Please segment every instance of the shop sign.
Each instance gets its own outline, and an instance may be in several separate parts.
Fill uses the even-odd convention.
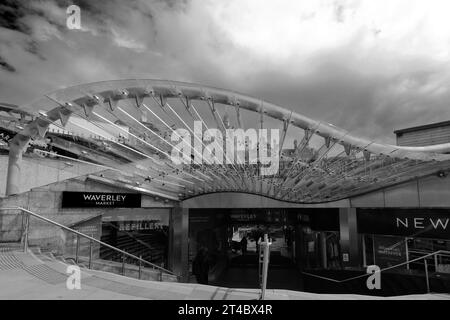
[[[251,221],[256,221],[257,219],[257,215],[252,213],[239,213],[235,214],[231,214],[230,216],[231,220],[236,221],[244,221],[242,222]]]
[[[119,231],[133,231],[152,230],[157,230],[162,228],[163,224],[159,221],[121,221],[118,223],[119,229]]]
[[[445,210],[433,209],[381,209],[361,209],[358,213],[358,232],[368,234],[398,235],[401,236],[446,239],[450,239],[450,212]]]
[[[123,193],[111,193],[89,192],[72,192],[64,191],[62,199],[62,208],[75,208],[98,207],[103,208],[107,207],[122,208],[141,208],[141,194]]]

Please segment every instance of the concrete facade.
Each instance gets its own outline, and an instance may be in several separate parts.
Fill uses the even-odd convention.
[[[22,158],[20,166],[20,173],[17,178],[18,180],[19,192],[22,193],[30,190],[34,188],[43,186],[88,174],[105,170],[94,166],[81,163],[71,162],[66,162],[59,160],[48,158],[41,158],[37,156],[30,156],[25,154]],[[0,197],[4,197],[6,190],[7,173],[8,167],[8,155],[0,155]]]
[[[422,146],[442,144],[450,142],[450,121],[443,122],[435,123],[407,128],[394,131],[396,135],[397,145],[402,146]]]
[[[371,207],[383,208],[394,207],[425,207],[450,208],[450,176],[440,177],[436,175],[420,178],[397,185],[363,194],[343,200],[316,204],[304,204],[285,202],[258,195],[232,192],[213,193],[195,197],[182,201],[181,206],[188,208],[348,208]]]

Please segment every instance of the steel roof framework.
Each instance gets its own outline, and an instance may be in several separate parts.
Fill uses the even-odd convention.
[[[226,191],[249,192],[296,203],[317,203],[339,200],[450,168],[450,155],[444,153],[450,152],[450,144],[424,147],[403,147],[379,143],[355,136],[330,124],[314,120],[292,111],[259,99],[231,91],[188,83],[160,80],[131,79],[90,83],[58,90],[18,109],[22,112],[34,115],[33,120],[19,127],[16,135],[10,143],[22,151],[31,139],[40,139],[49,135],[48,129],[51,124],[64,131],[70,117],[75,116],[86,120],[94,126],[105,131],[113,129],[119,133],[125,129],[116,123],[124,123],[131,129],[124,133],[131,139],[112,139],[98,135],[94,137],[84,136],[70,144],[58,138],[52,140],[51,144],[71,152],[74,157],[60,156],[65,160],[85,162],[103,166],[105,170],[102,175],[121,183],[125,183],[168,198],[181,200],[206,193]],[[223,131],[227,128],[219,110],[234,108],[236,128],[244,128],[242,114],[243,110],[255,118],[262,129],[269,118],[278,121],[281,129],[280,160],[284,162],[276,176],[259,176],[257,166],[245,164],[217,165],[175,165],[170,159],[170,152],[174,146],[169,135],[156,131],[123,106],[131,106],[138,113],[143,110],[151,114],[155,125],[164,128],[171,134],[175,128],[169,122],[177,122],[194,135],[193,120],[199,120],[208,129],[205,114],[212,116],[217,129]],[[304,133],[295,149],[290,154],[283,149],[287,132],[292,128],[300,129]],[[188,117],[184,116],[171,105],[176,101],[182,104]],[[310,142],[319,138],[323,141],[317,145]],[[84,127],[87,133],[92,128]]]

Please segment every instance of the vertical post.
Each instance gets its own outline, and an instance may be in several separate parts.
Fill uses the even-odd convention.
[[[89,243],[89,261],[88,268],[91,269],[92,267],[92,257],[93,251],[92,244],[92,240],[90,240]]]
[[[427,258],[424,258],[425,273],[426,281],[427,293],[430,293],[430,288],[428,274],[428,269]]]
[[[262,278],[261,295],[260,300],[264,300],[265,298],[265,294],[267,283],[267,278],[268,268],[270,253],[270,244],[267,233],[264,236],[264,242],[260,244],[263,248],[263,257],[262,274]]]
[[[170,219],[169,256],[169,269],[176,274],[181,276],[181,282],[187,282],[189,277],[188,250],[188,245],[189,237],[188,233],[189,223],[189,209],[178,206],[173,208],[171,211]]]
[[[294,239],[292,242],[292,255],[294,263],[298,262],[296,260],[296,246],[295,235],[294,237],[293,235]]]
[[[324,269],[327,269],[327,256],[326,239],[327,239],[326,234],[325,232],[320,232],[320,239],[321,251],[321,255],[322,265]]]
[[[163,273],[161,269],[158,271],[160,271],[159,276],[159,281],[162,282],[163,280]]]
[[[263,259],[263,252],[262,241],[260,237],[257,241],[260,244],[256,247],[258,247],[258,284],[261,288],[262,286],[262,265],[264,260]]]
[[[23,241],[23,251],[26,252],[28,251],[28,243],[29,225],[29,220],[30,216],[29,213],[24,213],[25,215],[25,227]]]
[[[141,279],[141,275],[142,261],[141,262],[142,257],[140,254],[139,259],[140,257],[139,264],[138,279]]]
[[[363,261],[363,267],[365,268],[367,265],[366,248],[365,236],[363,233],[362,238],[362,245]]]
[[[405,247],[406,257],[406,261],[409,262],[409,254],[408,239],[409,238],[405,237]],[[407,270],[411,269],[410,268],[410,264],[408,262],[406,266]]]
[[[436,254],[434,254],[435,271],[436,272],[438,272],[438,255]]]
[[[78,264],[79,256],[79,247],[80,237],[78,233],[76,236],[76,246],[75,259],[75,263]]]
[[[121,270],[122,275],[125,275],[125,256],[126,255],[122,254],[122,272]]]
[[[373,260],[373,264],[376,265],[376,254],[375,241],[375,237],[372,233],[372,248]]]

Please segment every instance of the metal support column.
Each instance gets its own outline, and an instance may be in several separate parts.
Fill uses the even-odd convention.
[[[178,206],[173,208],[171,211],[170,225],[169,250],[169,268],[177,275],[181,276],[181,281],[186,283],[189,279],[188,250],[188,244],[189,210],[188,208],[183,208]]]
[[[359,241],[357,229],[357,221],[356,208],[339,208],[340,234],[340,243],[342,255],[342,259],[344,267],[360,267],[360,254]]]
[[[20,193],[20,174],[22,158],[22,152],[23,150],[19,142],[15,141],[15,143],[11,143],[10,146],[9,155],[7,176],[6,187],[6,192],[5,192],[7,196]]]

